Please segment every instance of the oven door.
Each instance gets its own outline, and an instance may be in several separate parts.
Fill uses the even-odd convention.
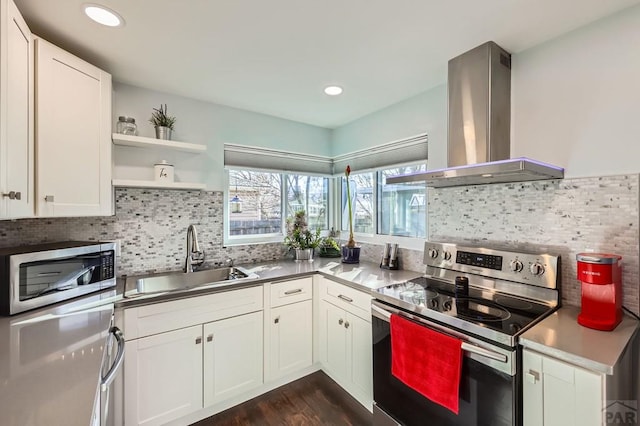
[[[373,300],[372,304],[374,400],[374,426],[400,424],[409,426],[431,424],[441,426],[457,425],[508,426],[520,424],[518,394],[519,385],[516,372],[516,351],[504,349],[465,335],[457,331],[402,310]],[[389,318],[392,313],[399,314],[425,326],[453,336],[463,341],[462,347],[464,352],[460,387],[459,411],[458,415],[424,397],[393,376],[391,372],[391,342]]]

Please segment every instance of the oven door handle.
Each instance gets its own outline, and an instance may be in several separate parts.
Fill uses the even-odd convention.
[[[464,351],[472,353],[505,363],[508,361],[507,356],[503,354],[466,342],[462,341],[461,347]],[[392,313],[375,305],[371,305],[372,313],[374,316],[389,323]],[[396,314],[420,323],[427,327],[434,329],[434,331],[443,332],[440,330],[435,330],[434,325],[418,317],[399,311],[396,312]],[[446,332],[442,333],[446,335]]]

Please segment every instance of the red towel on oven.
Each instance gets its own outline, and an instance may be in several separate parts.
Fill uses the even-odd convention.
[[[462,342],[456,338],[443,334],[394,314],[390,318],[392,374],[408,386],[432,401],[458,414],[459,408],[459,390],[462,362]]]

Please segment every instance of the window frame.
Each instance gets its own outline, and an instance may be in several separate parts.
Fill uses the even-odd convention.
[[[373,193],[372,193],[374,209],[373,220],[374,234],[354,232],[354,238],[357,242],[380,245],[386,243],[396,243],[402,248],[422,251],[424,248],[424,244],[428,239],[429,232],[428,211],[428,186],[425,190],[425,201],[426,203],[424,219],[426,236],[424,238],[379,234],[379,211],[380,207],[378,202],[379,186],[379,175],[383,170],[400,167],[423,165],[427,164],[426,160],[414,162],[397,164],[371,169],[359,170],[357,172],[352,172],[352,175],[362,173],[373,173]],[[341,231],[340,239],[344,240],[348,239],[348,224],[342,224],[342,207],[341,203],[342,197],[342,180],[345,177],[343,173],[337,180],[338,193],[335,199],[338,213],[336,217],[338,226],[335,227]]]
[[[331,228],[335,218],[332,206],[335,192],[332,183],[335,179],[330,176],[320,174],[297,172],[277,171],[254,168],[233,166],[229,166],[224,169],[223,213],[223,247],[232,246],[240,246],[254,244],[259,244],[282,243],[286,234],[286,220],[290,213],[286,211],[288,184],[287,175],[299,175],[313,177],[319,177],[328,179],[327,192],[327,208],[328,230],[322,230],[321,234],[326,236]],[[280,195],[281,223],[281,232],[277,233],[272,233],[236,236],[230,235],[230,207],[231,192],[229,191],[230,185],[230,170],[237,170],[276,174],[280,175],[281,180]]]
[[[342,224],[342,193],[344,173],[329,176],[321,174],[268,170],[248,167],[228,166],[224,171],[223,212],[223,246],[240,246],[252,244],[259,244],[282,243],[286,234],[286,219],[288,215],[286,207],[287,188],[288,184],[286,176],[293,174],[326,178],[329,180],[327,188],[327,203],[328,229],[334,229],[339,231],[339,241],[344,243],[348,238],[348,224]],[[230,190],[230,170],[242,170],[266,173],[273,173],[280,174],[282,179],[280,204],[282,213],[281,233],[276,233],[234,236],[230,236],[230,211],[229,204],[231,197]],[[400,248],[422,251],[429,235],[428,206],[428,195],[429,187],[425,188],[426,205],[424,218],[426,237],[424,238],[378,234],[380,207],[378,202],[379,184],[379,173],[390,168],[420,165],[428,163],[423,159],[422,161],[390,165],[373,169],[359,170],[351,174],[368,173],[374,173],[373,182],[372,201],[374,209],[372,220],[374,233],[364,233],[354,232],[355,242],[379,245],[386,243],[397,243]],[[328,235],[328,230],[322,230],[321,235]]]

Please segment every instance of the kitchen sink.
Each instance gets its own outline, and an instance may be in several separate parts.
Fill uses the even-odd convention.
[[[210,285],[225,283],[230,284],[230,281],[235,281],[259,278],[257,275],[249,272],[237,267],[222,267],[217,268],[187,273],[181,272],[176,272],[141,276],[127,277],[125,283],[125,297],[133,297],[137,295],[144,295],[148,294],[190,290]]]

